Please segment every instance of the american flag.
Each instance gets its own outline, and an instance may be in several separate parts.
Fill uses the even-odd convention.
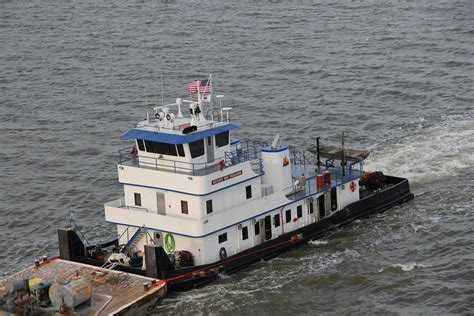
[[[199,88],[199,92],[202,93],[211,93],[211,83],[209,79],[205,79],[207,80],[195,80],[191,82],[188,86],[188,91],[191,93],[197,93],[198,91],[198,86]]]

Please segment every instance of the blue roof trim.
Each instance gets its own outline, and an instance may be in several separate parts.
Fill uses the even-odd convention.
[[[195,132],[188,134],[173,134],[143,130],[134,128],[127,131],[122,136],[127,139],[142,139],[146,140],[171,144],[183,144],[188,143],[211,136],[224,132],[235,129],[240,127],[232,123],[200,131],[199,129]]]

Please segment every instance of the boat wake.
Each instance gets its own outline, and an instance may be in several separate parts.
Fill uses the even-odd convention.
[[[410,263],[402,264],[399,263],[391,265],[389,268],[383,268],[378,271],[380,273],[385,271],[404,272],[408,272],[414,270],[416,267],[417,269],[427,267],[424,265],[419,263],[413,262],[408,262]]]
[[[374,149],[365,164],[365,170],[370,171],[380,170],[390,174],[407,176],[413,184],[431,182],[449,175],[456,175],[468,168],[474,166],[474,118],[457,116],[447,118],[440,124],[431,127],[411,126],[403,127],[403,141],[399,137]]]
[[[313,241],[309,241],[308,244],[315,245],[326,245],[328,244],[328,240],[311,240]]]

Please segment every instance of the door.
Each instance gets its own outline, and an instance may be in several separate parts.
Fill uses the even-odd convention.
[[[331,210],[332,212],[336,211],[338,207],[337,202],[337,191],[336,187],[335,187],[331,189]]]
[[[264,232],[264,219],[261,219],[254,224],[254,245],[256,245],[262,243],[264,240],[264,236],[263,238]],[[258,235],[257,233],[258,231]]]
[[[211,162],[214,161],[214,150],[213,137],[211,136],[209,137],[208,137],[206,142],[207,146],[207,162]]]
[[[166,206],[164,193],[157,192],[156,194],[157,200],[157,213],[161,215],[166,215]]]
[[[318,207],[320,218],[321,219],[325,217],[325,201],[324,194],[323,194],[319,196],[317,200],[318,200]]]
[[[265,217],[264,225],[265,235],[265,240],[270,240],[272,237],[272,225],[271,216],[269,215]]]
[[[308,207],[310,220],[310,223],[314,223],[314,222],[318,221],[318,215],[317,206],[315,200],[312,198],[311,198],[307,200]]]

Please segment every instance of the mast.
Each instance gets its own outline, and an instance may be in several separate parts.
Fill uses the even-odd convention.
[[[345,175],[345,161],[344,144],[344,131],[342,131],[341,146],[341,159],[342,177],[346,176]]]

